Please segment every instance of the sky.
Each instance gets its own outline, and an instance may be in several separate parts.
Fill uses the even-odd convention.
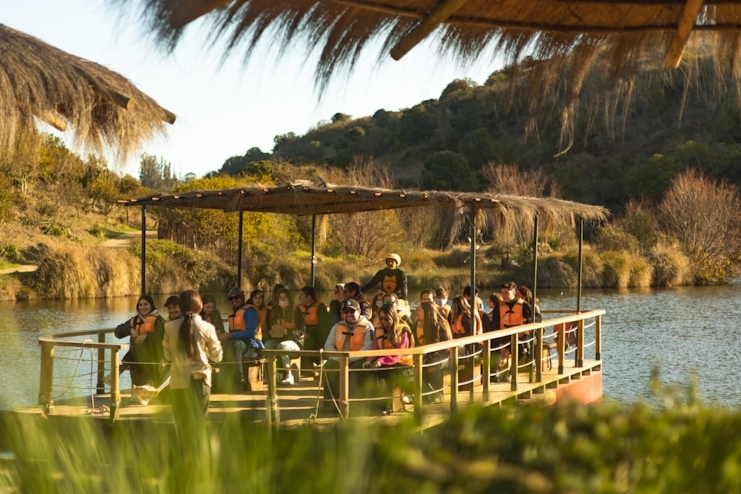
[[[501,67],[491,57],[462,68],[455,60],[439,60],[429,42],[418,46],[397,63],[388,56],[378,65],[375,52],[370,50],[353,73],[336,77],[320,99],[313,83],[314,64],[301,46],[281,58],[266,43],[260,46],[248,65],[243,65],[240,52],[221,64],[223,50],[218,46],[210,48],[205,39],[207,31],[199,20],[192,24],[177,49],[171,54],[158,49],[134,17],[124,18],[104,0],[24,0],[0,2],[0,23],[34,36],[69,53],[94,61],[125,76],[162,106],[178,116],[176,123],[168,128],[168,138],[143,143],[141,151],[160,157],[171,163],[173,171],[180,177],[191,172],[199,176],[220,168],[226,159],[256,147],[268,152],[272,150],[274,136],[290,132],[300,135],[339,112],[358,117],[371,115],[381,108],[391,111],[410,107],[424,100],[438,97],[450,81],[468,77],[481,85],[491,72]],[[138,154],[124,163],[116,162],[109,156],[109,168],[138,177],[139,159]]]

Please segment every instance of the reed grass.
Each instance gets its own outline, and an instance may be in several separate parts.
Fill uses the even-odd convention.
[[[602,258],[604,262],[603,277],[603,286],[607,288],[624,288],[629,286],[632,268],[630,255],[623,252],[613,251],[606,251],[602,253]]]
[[[603,278],[604,262],[600,255],[586,245],[585,245],[582,251],[583,262],[582,263],[582,286],[586,288],[601,288],[603,285]],[[570,249],[563,257],[564,261],[578,274],[578,250],[574,249]]]
[[[662,246],[656,246],[652,251],[649,260],[653,268],[653,282],[654,286],[662,286],[671,287],[684,285],[692,283],[692,277],[689,258],[678,250]]]
[[[629,255],[630,263],[630,274],[629,287],[646,288],[652,286],[653,276],[653,267],[646,258],[636,254]]]

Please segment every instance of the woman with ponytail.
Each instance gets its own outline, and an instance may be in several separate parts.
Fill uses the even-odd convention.
[[[171,393],[175,417],[202,417],[206,414],[210,397],[212,368],[210,362],[220,362],[223,354],[221,344],[217,336],[213,325],[202,320],[200,315],[203,305],[200,295],[195,290],[187,290],[179,294],[179,304],[183,317],[166,323],[163,345],[165,359],[171,363]]]

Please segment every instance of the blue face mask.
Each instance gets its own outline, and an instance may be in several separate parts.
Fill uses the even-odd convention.
[[[375,302],[375,304],[377,308],[381,308],[383,305],[383,301],[381,300],[379,300]]]
[[[447,300],[446,298],[444,299],[435,299],[435,303],[439,306],[443,306],[447,304]]]

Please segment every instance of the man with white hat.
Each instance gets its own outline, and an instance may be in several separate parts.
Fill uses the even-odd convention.
[[[380,283],[384,293],[395,293],[400,299],[407,300],[408,291],[407,288],[407,279],[404,271],[398,268],[401,262],[401,257],[397,254],[393,253],[386,256],[385,261],[386,267],[378,271],[370,281],[366,285],[361,288],[361,292],[365,293],[369,289]]]

